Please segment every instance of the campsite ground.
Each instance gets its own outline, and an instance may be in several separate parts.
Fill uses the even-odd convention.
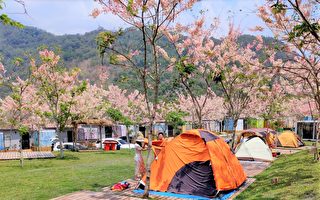
[[[62,160],[57,158],[53,159],[35,160],[25,160],[25,166],[22,170],[19,166],[19,161],[0,161],[0,193],[1,199],[48,199],[81,190],[91,190],[98,191],[102,188],[110,185],[121,180],[132,178],[134,171],[133,151],[123,150],[125,151],[107,152],[100,152],[80,153],[66,152],[66,158]],[[237,199],[320,199],[320,165],[312,161],[313,155],[307,151],[303,151],[292,155],[283,155],[272,164],[267,170],[256,176],[257,180],[250,187],[237,197]],[[279,178],[279,184],[272,184],[271,180],[277,177]]]
[[[48,199],[76,191],[83,190],[98,190],[121,180],[124,180],[132,177],[134,173],[134,151],[122,150],[123,151],[109,152],[100,152],[80,153],[66,152],[66,158],[62,160],[57,158],[53,159],[25,160],[25,167],[20,169],[19,161],[0,161],[0,195],[2,200],[9,199]]]

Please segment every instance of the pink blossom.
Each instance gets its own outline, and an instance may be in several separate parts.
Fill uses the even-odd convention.
[[[264,29],[264,28],[260,26],[256,26],[253,28],[248,29],[253,32],[260,31],[258,32],[262,32]]]
[[[98,9],[94,9],[91,14],[92,17],[95,18],[99,16],[100,14],[100,10]]]
[[[3,73],[5,70],[4,66],[0,61],[0,73]]]
[[[58,55],[54,55],[56,54],[52,51],[50,51],[46,49],[44,50],[43,50],[39,52],[40,58],[44,61],[51,63],[52,65],[56,65],[59,61],[60,60],[60,56]]]

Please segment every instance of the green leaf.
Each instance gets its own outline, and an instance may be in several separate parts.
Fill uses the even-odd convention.
[[[15,21],[8,17],[9,16],[5,14],[1,14],[0,17],[0,22],[5,25],[15,26],[16,27],[20,28],[24,28],[24,25],[16,21]],[[1,6],[0,11],[2,8]]]
[[[186,121],[183,120],[183,116],[184,117],[188,115],[188,113],[181,111],[170,111],[165,117],[166,122],[173,126],[175,127],[173,128],[177,128],[178,126],[182,126],[186,124]]]
[[[115,34],[109,31],[101,32],[100,32],[96,38],[97,49],[98,49],[101,60],[103,63],[104,54],[105,54],[107,49],[115,42],[118,36],[122,34],[122,29],[121,29],[116,33]]]
[[[133,6],[134,1],[132,0],[128,0],[127,8],[126,8],[128,12],[132,15],[136,15],[136,11],[134,11]]]
[[[272,10],[273,15],[274,14],[278,14],[286,11],[287,6],[284,4],[280,2],[279,2],[275,3],[275,4],[271,6]]]
[[[120,110],[115,108],[111,108],[113,107],[109,108],[108,108],[106,112],[107,114],[113,121],[117,122],[121,122],[124,117]]]
[[[21,125],[18,127],[18,132],[22,135],[27,134],[29,132],[29,128],[27,126]]]

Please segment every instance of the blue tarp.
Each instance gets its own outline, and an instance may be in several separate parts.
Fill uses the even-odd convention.
[[[0,150],[4,150],[4,135],[1,131],[0,134]]]
[[[167,192],[161,192],[151,191],[149,193],[152,195],[154,195],[168,197],[172,197],[185,199],[202,200],[210,200],[209,198],[198,196],[191,195],[185,194],[179,194]],[[227,193],[222,194],[222,196],[218,198],[213,198],[213,200],[226,200],[230,198],[236,191],[237,190],[234,190]],[[138,194],[143,194],[144,191],[140,189],[137,189],[135,190],[132,191]]]
[[[305,121],[312,121],[313,120],[312,116],[306,116],[302,119]]]

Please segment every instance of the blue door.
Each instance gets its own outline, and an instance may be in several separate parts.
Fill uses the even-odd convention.
[[[0,150],[4,150],[4,136],[2,132],[0,132]]]
[[[226,118],[224,121],[224,130],[227,131],[233,131],[234,120],[230,118]]]

